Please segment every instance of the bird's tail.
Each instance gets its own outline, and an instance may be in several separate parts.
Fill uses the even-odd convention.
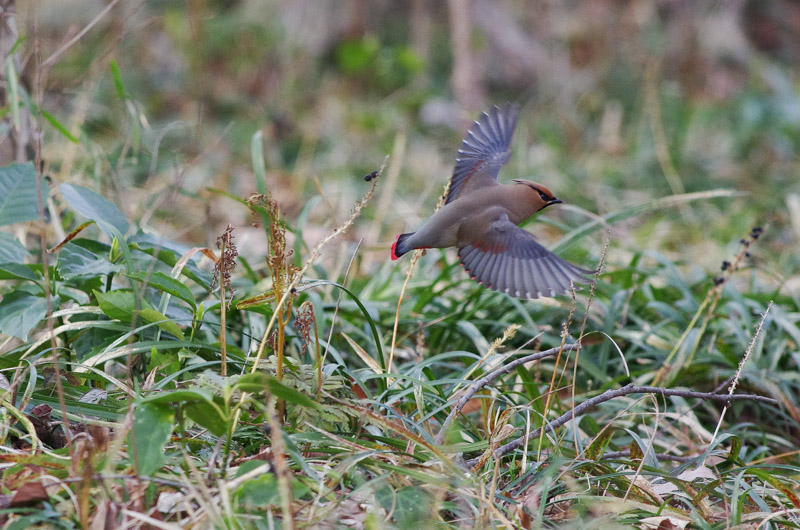
[[[404,254],[413,249],[408,242],[408,238],[414,234],[412,233],[405,233],[397,236],[396,241],[392,244],[391,251],[391,256],[392,260],[396,260]]]

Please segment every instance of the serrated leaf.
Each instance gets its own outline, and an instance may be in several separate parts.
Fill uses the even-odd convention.
[[[101,229],[109,237],[113,239],[113,235],[104,224],[108,224],[116,228],[123,235],[129,231],[129,224],[124,215],[115,205],[102,196],[87,188],[81,186],[66,184],[62,184],[60,188],[61,194],[70,206],[78,213],[84,217],[96,221]]]
[[[268,388],[268,384],[269,376],[260,372],[252,373],[245,374],[238,378],[233,385],[233,389],[250,393],[254,393],[262,391]]]
[[[145,272],[138,271],[128,275],[130,278],[144,282],[150,286],[174,296],[186,302],[191,306],[193,310],[196,309],[196,301],[190,289],[180,281],[169,276],[159,271],[156,271],[149,274]]]
[[[37,175],[31,162],[23,164],[13,164],[0,169],[0,226],[29,221],[38,219],[39,215],[36,191],[36,181]]]
[[[12,234],[5,232],[0,232],[0,263],[7,263],[11,262],[20,263],[30,254],[27,250]]]
[[[321,409],[321,406],[314,400],[296,390],[284,385],[274,377],[269,377],[267,380],[267,386],[271,394],[287,402],[301,406],[316,409]]]
[[[47,316],[47,303],[45,299],[22,291],[16,291],[4,296],[0,304],[0,332],[14,336],[24,341],[28,341],[28,334]],[[58,297],[51,298],[53,309],[57,308],[60,301]]]
[[[144,475],[150,475],[162,468],[165,460],[164,449],[174,428],[174,409],[168,405],[152,402],[139,402],[134,412],[133,430],[128,444],[136,449],[135,453],[131,452],[131,458],[138,462],[138,473]]]
[[[124,269],[121,265],[110,262],[105,254],[102,255],[96,254],[87,249],[72,243],[69,243],[62,248],[59,254],[57,268],[62,278],[66,280],[83,277],[95,277],[101,275],[106,275],[112,273],[118,273]]]

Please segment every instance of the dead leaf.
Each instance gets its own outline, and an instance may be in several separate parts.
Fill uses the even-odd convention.
[[[677,478],[688,482],[692,482],[699,478],[703,478],[713,480],[717,478],[713,471],[707,467],[702,465],[697,468],[693,470],[687,470],[681,473]]]
[[[35,482],[31,481],[24,484],[14,493],[9,506],[13,508],[20,507],[29,506],[38,502],[49,499],[47,492],[41,482]]]
[[[84,394],[79,400],[79,402],[84,403],[98,403],[106,400],[108,395],[107,391],[101,389],[93,388]]]
[[[650,517],[644,518],[639,521],[641,528],[645,529],[662,530],[681,530],[686,528],[690,521],[688,520],[684,520],[674,517],[657,516],[655,517]]]

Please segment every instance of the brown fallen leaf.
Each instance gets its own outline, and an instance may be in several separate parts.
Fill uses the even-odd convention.
[[[10,503],[11,508],[30,506],[40,501],[49,499],[47,492],[41,482],[35,482],[31,481],[24,484],[14,493]]]

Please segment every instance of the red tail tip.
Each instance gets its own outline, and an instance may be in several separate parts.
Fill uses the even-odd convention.
[[[391,249],[391,259],[394,260],[400,259],[398,258],[400,257],[396,255],[396,246],[400,236],[399,234],[396,238],[395,242],[392,244]]]

